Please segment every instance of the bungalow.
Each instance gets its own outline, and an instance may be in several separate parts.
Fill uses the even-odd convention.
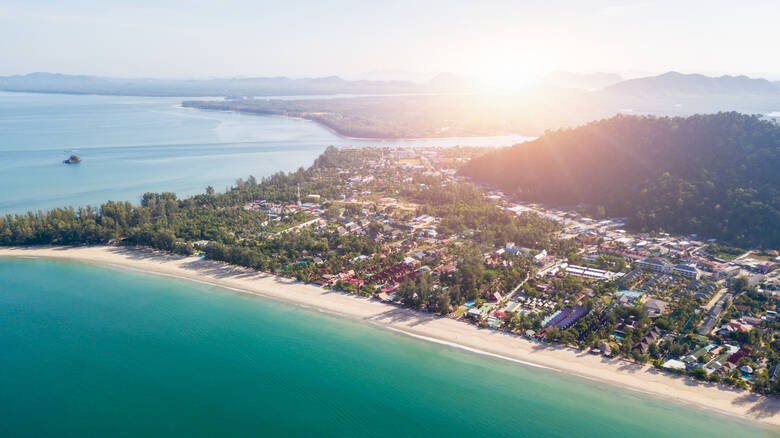
[[[780,377],[780,366],[776,365],[771,368],[770,368],[768,373],[770,381],[773,383],[777,382]]]
[[[679,360],[673,359],[671,359],[664,362],[662,366],[667,369],[680,370],[686,370],[686,363]]]
[[[713,345],[707,345],[696,350],[692,353],[681,359],[688,364],[697,364],[699,359],[710,351],[713,347]]]
[[[730,357],[728,358],[728,362],[735,364],[738,364],[741,359],[750,355],[751,351],[750,349],[746,347],[742,347],[735,353]]]
[[[639,279],[640,275],[641,275],[641,271],[634,269],[622,277],[620,280],[620,285],[626,288],[630,288],[634,286]]]
[[[538,263],[542,262],[547,255],[547,251],[543,249],[542,251],[541,251],[537,254],[532,257],[534,263]]]
[[[648,317],[653,318],[662,315],[665,311],[669,303],[665,301],[657,299],[652,298],[648,298],[644,304],[644,309],[648,316]]]
[[[480,309],[475,307],[472,308],[467,311],[467,316],[468,316],[475,319],[479,319],[482,317],[482,313]]]
[[[691,281],[686,285],[686,289],[691,290],[698,290],[704,287],[705,287],[705,283],[703,281],[696,279],[695,279]]]
[[[377,296],[381,301],[386,302],[391,302],[395,300],[396,294],[394,293],[381,292],[377,294]]]
[[[507,243],[504,249],[507,255],[514,256],[518,255],[520,252],[520,248],[515,247],[515,243]]]
[[[439,274],[448,274],[456,271],[456,266],[452,263],[447,263],[447,264],[439,266],[434,271]]]
[[[618,335],[622,336],[626,334],[626,330],[635,330],[637,327],[637,321],[632,317],[628,317],[630,318],[625,318],[618,320],[613,331],[613,335]]]
[[[658,327],[654,326],[643,336],[643,338],[632,347],[632,350],[638,350],[642,354],[647,354],[650,346],[661,336],[661,331]]]
[[[489,316],[486,320],[486,325],[491,328],[497,329],[498,327],[499,329],[502,324],[502,320],[499,318],[493,316]]]
[[[709,294],[702,292],[697,292],[693,294],[693,298],[698,299],[704,301],[709,300],[710,296]]]
[[[634,306],[637,302],[642,296],[642,292],[629,290],[622,290],[614,293],[617,297],[616,301],[620,307],[627,307]]]
[[[483,316],[488,315],[493,306],[493,305],[486,303],[479,308],[473,307],[467,312],[467,315],[475,319],[481,319]]]

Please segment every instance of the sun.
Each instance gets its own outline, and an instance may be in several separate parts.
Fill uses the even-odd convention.
[[[501,94],[514,94],[519,92],[530,86],[534,76],[526,67],[518,63],[505,62],[503,63],[497,63],[484,69],[479,75],[479,79],[485,91],[490,93]]]

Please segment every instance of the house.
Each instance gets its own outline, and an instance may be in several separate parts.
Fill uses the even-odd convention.
[[[641,270],[635,269],[624,275],[620,280],[620,284],[622,287],[629,288],[633,287],[639,279],[641,274]]]
[[[770,368],[768,373],[770,381],[773,383],[777,382],[780,377],[780,366],[776,365],[771,368]]]
[[[627,307],[634,306],[638,300],[642,297],[642,292],[627,290],[622,290],[615,293],[617,297],[616,300],[617,304],[621,307]]]
[[[502,320],[499,318],[493,316],[489,316],[486,320],[486,325],[491,328],[497,329],[498,327],[499,329],[502,324]]]
[[[547,251],[543,249],[542,251],[537,254],[533,256],[533,259],[534,263],[538,263],[542,262],[547,255]]]
[[[448,274],[456,271],[456,266],[452,263],[447,263],[436,268],[434,271],[439,274]]]
[[[703,281],[696,279],[695,279],[691,281],[686,285],[686,289],[694,291],[698,290],[704,287],[705,287],[705,283]]]
[[[742,347],[735,353],[728,358],[727,362],[729,362],[733,364],[738,364],[740,360],[744,358],[749,356],[751,351],[750,349],[746,347]]]
[[[665,362],[664,362],[662,366],[667,369],[682,370],[684,371],[686,368],[686,363],[679,360],[673,359],[671,359]]]
[[[395,300],[396,294],[394,293],[381,292],[377,294],[377,296],[381,301],[386,302],[391,302]]]
[[[613,334],[621,335],[625,335],[626,330],[635,330],[637,327],[637,323],[636,319],[632,316],[631,317],[622,319],[617,321]]]
[[[665,301],[657,299],[652,298],[648,298],[644,304],[644,309],[650,318],[658,317],[664,313],[669,303]]]
[[[642,354],[647,354],[651,345],[661,336],[661,331],[658,327],[654,326],[643,336],[644,337],[632,347],[632,350],[638,350]]]
[[[713,345],[707,345],[696,350],[690,354],[681,359],[688,364],[698,365],[698,360],[712,349]]]
[[[616,301],[618,305],[622,308],[623,307],[630,307],[634,306],[635,302],[635,300],[630,297],[626,295],[620,295],[617,299]]]

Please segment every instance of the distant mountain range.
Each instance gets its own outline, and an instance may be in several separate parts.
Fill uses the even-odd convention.
[[[407,138],[449,136],[483,136],[508,134],[539,135],[546,130],[579,125],[620,113],[677,116],[730,111],[751,114],[767,114],[780,111],[780,83],[740,76],[709,77],[705,75],[670,72],[655,76],[624,80],[618,75],[607,73],[584,74],[557,72],[541,77],[536,85],[515,94],[501,95],[480,92],[480,86],[474,79],[454,74],[441,74],[425,82],[395,81],[347,80],[335,76],[295,79],[284,77],[262,78],[230,78],[195,80],[149,79],[129,79],[44,73],[0,77],[0,91],[151,96],[226,97],[224,101],[187,101],[184,105],[197,108],[229,110],[299,117],[313,120],[347,136],[374,138]],[[283,101],[263,98],[286,95],[342,95],[326,99],[318,98]]]
[[[202,96],[229,97],[338,94],[382,94],[437,93],[458,92],[468,85],[462,80],[450,75],[440,75],[424,84],[407,81],[372,81],[364,80],[348,81],[335,76],[294,79],[283,77],[225,78],[193,80],[138,78],[138,79],[44,73],[29,73],[31,74],[0,77],[0,90],[6,91],[75,94],[123,95],[140,96],[186,96],[197,97]]]
[[[0,90],[54,93],[158,96],[204,96],[237,97],[296,95],[349,94],[361,95],[381,94],[479,93],[479,81],[460,75],[443,73],[424,83],[407,80],[345,80],[336,76],[294,79],[285,77],[223,78],[196,80],[180,79],[124,78],[46,73],[29,74],[0,77]],[[638,111],[656,111],[660,108],[675,111],[700,111],[710,105],[716,105],[712,110],[737,110],[733,106],[744,102],[749,107],[763,107],[762,103],[769,101],[772,110],[780,110],[776,104],[780,91],[780,83],[740,76],[709,77],[705,75],[670,72],[655,76],[625,80],[615,73],[587,73],[553,72],[541,77],[535,87],[587,90],[595,106],[607,106]]]
[[[780,92],[780,82],[771,82],[765,79],[754,79],[743,75],[739,76],[730,76],[710,77],[699,74],[684,74],[676,72],[668,72],[661,75],[627,80],[615,83],[606,87],[605,91],[612,93],[620,93],[638,96],[685,95],[724,95],[747,94],[756,95],[775,94]]]
[[[669,72],[661,75],[627,80],[606,87],[589,97],[593,105],[611,109],[626,113],[666,115],[686,115],[724,111],[737,111],[745,113],[765,113],[780,110],[780,82],[771,82],[765,79],[757,79],[744,76],[730,76],[710,77],[698,74],[685,74],[674,72]]]

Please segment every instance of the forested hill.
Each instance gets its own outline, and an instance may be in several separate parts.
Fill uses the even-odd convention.
[[[588,203],[592,210],[610,216],[627,216],[631,228],[643,231],[661,230],[679,233],[693,233],[747,246],[780,247],[780,127],[756,117],[730,112],[681,118],[620,115],[572,129],[549,132],[539,139],[480,157],[467,164],[460,172],[480,182],[491,184],[531,201],[570,206]]]

